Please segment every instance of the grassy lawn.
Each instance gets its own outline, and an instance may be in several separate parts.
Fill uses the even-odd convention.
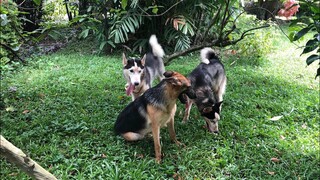
[[[304,57],[300,58],[301,49],[296,49],[281,33],[274,33],[272,52],[262,59],[260,64],[252,63],[244,57],[238,57],[222,51],[221,56],[226,68],[228,83],[219,127],[220,131],[219,135],[212,135],[203,128],[205,122],[194,107],[191,111],[189,123],[182,124],[183,105],[178,102],[175,127],[178,139],[187,147],[178,147],[171,142],[166,128],[161,130],[161,140],[164,156],[162,164],[156,164],[154,160],[153,138],[147,138],[141,141],[132,143],[125,142],[122,138],[114,135],[113,126],[119,112],[131,101],[131,97],[126,96],[124,89],[125,82],[122,76],[121,54],[114,56],[98,56],[83,52],[80,46],[63,50],[57,53],[38,57],[36,61],[1,80],[1,134],[45,168],[54,174],[59,179],[219,179],[316,179],[320,178],[319,131],[319,79],[315,80],[316,66],[305,67]],[[180,58],[165,68],[168,70],[175,70],[187,75],[199,62],[198,52],[192,56]],[[15,167],[1,159],[0,179],[30,179]]]

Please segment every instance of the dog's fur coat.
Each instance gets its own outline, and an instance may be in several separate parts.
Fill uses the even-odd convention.
[[[127,95],[131,95],[133,100],[140,96],[142,94],[148,89],[152,86],[153,81],[157,76],[161,81],[163,78],[163,74],[165,70],[162,58],[164,57],[164,52],[160,44],[159,44],[155,35],[152,35],[149,40],[150,48],[151,46],[151,51],[144,55],[142,59],[134,58],[129,58],[128,60],[123,52],[123,73],[127,83],[125,87]]]
[[[218,120],[220,119],[221,105],[223,100],[223,96],[225,92],[226,84],[227,80],[223,64],[221,63],[219,59],[211,48],[203,48],[200,53],[201,59],[201,63],[189,74],[188,78],[190,79],[192,88],[195,92],[197,97],[191,100],[186,96],[184,96],[184,100],[182,99],[186,104],[185,114],[183,121],[185,122],[189,119],[190,111],[193,103],[195,103],[200,113],[206,121],[207,127],[210,132],[218,133]]]
[[[114,129],[116,133],[121,135],[128,141],[133,141],[142,139],[148,133],[152,132],[154,143],[156,161],[160,163],[161,157],[160,134],[160,127],[168,125],[168,128],[171,139],[177,144],[181,144],[176,138],[174,127],[174,117],[176,110],[176,101],[179,95],[187,91],[191,86],[190,82],[187,78],[180,74],[172,71],[168,71],[164,73],[165,78],[156,86],[147,90],[144,94],[136,99],[127,106],[119,115],[115,124]],[[193,94],[189,92],[188,94],[190,98],[195,98]]]

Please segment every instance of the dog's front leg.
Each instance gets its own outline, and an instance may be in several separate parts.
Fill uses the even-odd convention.
[[[180,146],[180,145],[184,145],[182,143],[177,140],[176,135],[174,128],[174,117],[171,117],[168,123],[167,122],[170,137],[172,141],[176,144]]]
[[[186,123],[189,118],[191,108],[193,103],[191,99],[187,97],[186,100],[187,100],[185,106],[185,112],[183,120],[184,123]]]
[[[161,159],[161,153],[160,136],[160,127],[158,123],[154,122],[152,124],[152,132],[154,143],[155,154],[155,158],[157,163],[160,163]]]

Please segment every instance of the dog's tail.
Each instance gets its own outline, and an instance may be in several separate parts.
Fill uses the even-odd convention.
[[[163,58],[163,57],[165,54],[163,49],[160,44],[159,44],[157,39],[155,35],[151,35],[150,39],[149,40],[149,44],[151,45],[153,54],[158,57]]]
[[[203,63],[208,64],[210,63],[210,59],[218,59],[218,58],[215,53],[213,49],[208,47],[204,48],[203,48],[200,53],[201,61]]]

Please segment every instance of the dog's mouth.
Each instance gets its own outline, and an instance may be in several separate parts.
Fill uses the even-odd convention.
[[[213,131],[213,125],[212,127],[211,122],[206,121],[206,129],[211,133],[213,133],[214,129]]]
[[[204,118],[206,122],[206,126],[208,127],[206,127],[210,133],[218,133],[218,131],[217,122],[213,122],[209,119],[208,118]]]
[[[130,83],[127,88],[126,91],[126,93],[128,96],[131,95],[135,88],[135,85],[131,83]]]

